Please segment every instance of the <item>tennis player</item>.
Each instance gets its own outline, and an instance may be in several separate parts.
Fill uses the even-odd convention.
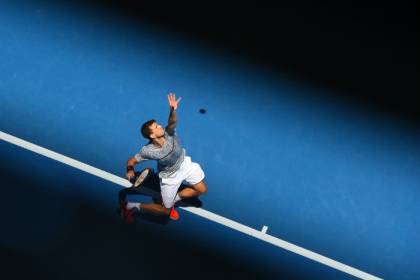
[[[169,92],[168,99],[170,110],[168,125],[164,128],[153,119],[146,122],[142,125],[141,130],[142,136],[150,141],[142,149],[127,161],[127,171],[126,176],[131,181],[135,179],[134,166],[139,163],[148,160],[157,160],[158,166],[158,173],[162,200],[162,204],[154,203],[149,203],[123,202],[121,206],[121,213],[124,219],[132,221],[135,210],[149,212],[161,215],[168,215],[171,219],[175,220],[179,219],[179,215],[175,208],[175,203],[183,199],[202,195],[207,192],[207,187],[204,181],[205,175],[201,167],[198,163],[192,162],[191,157],[187,156],[185,149],[181,146],[179,137],[176,132],[176,123],[177,125],[176,111],[181,98],[177,100],[175,94]],[[184,180],[189,187],[178,192],[178,190]]]

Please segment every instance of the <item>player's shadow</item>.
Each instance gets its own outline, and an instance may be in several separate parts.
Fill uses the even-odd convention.
[[[154,172],[153,168],[150,168],[151,171],[139,187],[135,187],[125,188],[121,189],[118,194],[118,201],[120,206],[122,202],[129,201],[130,196],[141,196],[150,197],[153,203],[162,204],[162,200],[160,190],[160,184],[158,174]],[[143,212],[136,211],[134,217],[142,219],[151,222],[159,224],[165,224],[169,222],[169,217],[164,215],[160,215],[147,212]],[[180,201],[174,207],[202,207],[202,202],[197,196],[192,198],[187,198]],[[179,188],[178,192],[190,186],[183,183]],[[135,172],[137,178],[141,172]],[[145,201],[142,199],[141,203],[150,203]]]

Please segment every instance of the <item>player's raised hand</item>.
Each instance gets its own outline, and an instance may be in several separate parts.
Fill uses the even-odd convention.
[[[175,111],[177,108],[178,104],[182,98],[181,96],[177,101],[174,93],[169,93],[168,98],[168,100],[170,107],[174,109]]]

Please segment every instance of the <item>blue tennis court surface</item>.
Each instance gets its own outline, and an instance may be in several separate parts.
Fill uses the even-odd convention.
[[[240,60],[220,50],[215,51],[187,38],[163,31],[149,24],[131,26],[129,20],[107,21],[106,13],[100,9],[96,13],[40,2],[16,3],[0,2],[0,131],[4,132],[124,178],[126,161],[146,143],[139,131],[142,123],[152,118],[166,126],[169,111],[166,94],[174,91],[182,100],[177,111],[178,121],[177,131],[188,155],[202,166],[210,192],[201,198],[204,209],[256,229],[267,225],[269,234],[380,278],[409,280],[419,278],[420,182],[418,168],[420,164],[419,129],[387,116],[371,111],[359,104],[348,102],[332,93],[319,98],[316,92],[328,90],[289,81],[286,77]],[[160,223],[140,218],[131,227],[122,223],[116,211],[118,193],[120,186],[1,140],[2,200],[0,246],[7,275],[18,277],[34,276],[69,279],[137,277],[173,277],[173,271],[182,271],[183,278],[222,277],[241,274],[260,279],[356,279],[350,275],[181,210],[179,222]],[[22,261],[29,266],[26,270],[11,268]],[[145,162],[137,168],[156,167],[155,162]],[[140,201],[150,201],[146,196],[135,196]]]

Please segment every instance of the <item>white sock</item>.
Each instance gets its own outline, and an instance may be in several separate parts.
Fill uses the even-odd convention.
[[[183,199],[178,195],[180,194],[177,194],[174,200],[175,203],[181,200]]]
[[[140,210],[140,207],[141,203],[133,202],[128,202],[126,207],[128,211],[129,210],[134,208],[138,208],[136,209]]]

